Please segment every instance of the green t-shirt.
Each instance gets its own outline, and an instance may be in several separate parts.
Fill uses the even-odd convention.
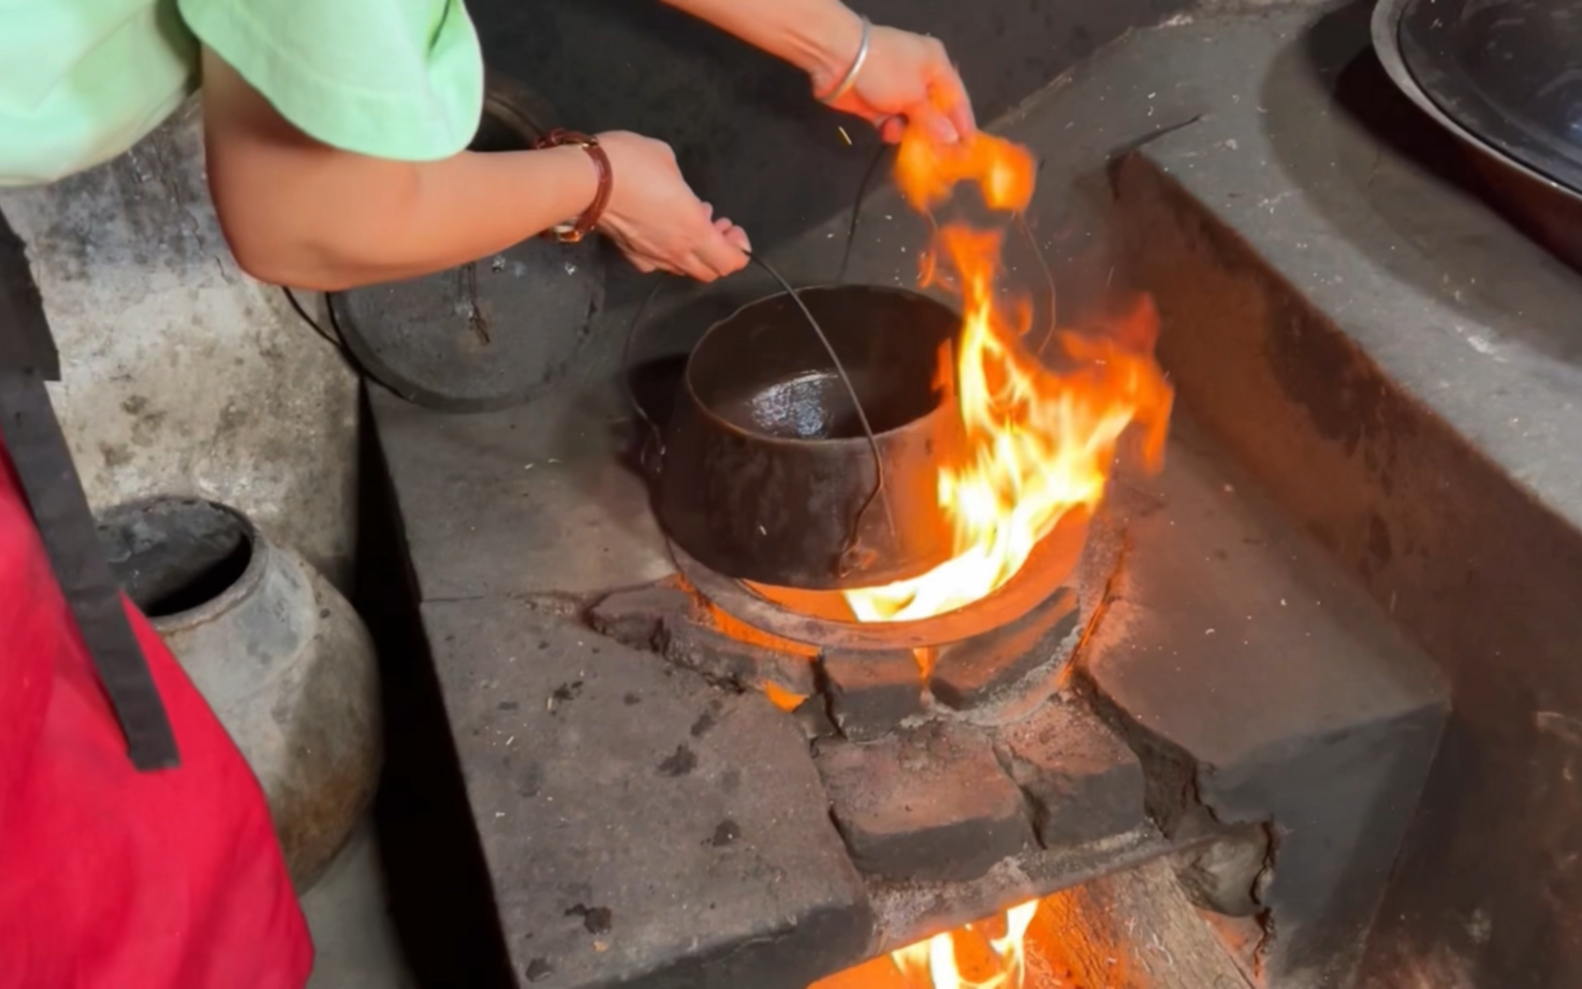
[[[0,0],[0,185],[43,184],[118,156],[169,116],[197,86],[200,42],[215,51],[297,128],[328,145],[372,156],[405,160],[433,160],[457,153],[475,136],[483,99],[483,65],[477,37],[462,0]]]

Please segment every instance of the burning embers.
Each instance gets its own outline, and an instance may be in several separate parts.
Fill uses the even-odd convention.
[[[1035,955],[1036,972],[1029,964],[1031,932],[1043,901],[1031,901],[1013,908],[1002,919],[967,925],[957,931],[941,934],[893,952],[887,959],[878,959],[815,984],[811,989],[914,989],[921,986],[936,989],[1031,989],[1051,982],[1041,977],[1048,973],[1050,959]],[[1046,950],[1051,930],[1045,930],[1033,951]]]
[[[1026,969],[1025,943],[1028,929],[1038,910],[1037,900],[1013,908],[1006,913],[1003,934],[997,936],[979,930],[977,925],[969,925],[960,933],[945,933],[894,952],[892,957],[899,971],[921,985],[930,983],[937,989],[1019,989],[1023,985]],[[958,962],[956,941],[963,937],[977,940],[989,948],[983,955],[982,967],[991,970],[977,978],[967,978]]]
[[[1071,511],[1091,511],[1102,500],[1120,439],[1134,423],[1144,431],[1140,446],[1144,467],[1156,471],[1162,460],[1173,392],[1152,356],[1158,322],[1150,302],[1141,299],[1126,319],[1102,336],[1062,330],[1054,335],[1055,352],[1046,358],[1027,344],[1032,308],[1023,304],[1010,314],[995,299],[995,278],[1000,266],[1001,234],[951,223],[939,228],[923,265],[923,282],[951,287],[963,300],[964,318],[953,369],[965,440],[963,453],[939,469],[939,503],[954,526],[954,557],[920,577],[845,593],[859,621],[903,621],[940,615],[987,596],[1017,574],[1036,545]],[[947,199],[959,182],[975,182],[991,210],[1020,213],[1031,201],[1037,165],[1025,148],[982,133],[958,146],[940,147],[915,130],[903,139],[896,169],[897,180],[910,205],[926,214]]]

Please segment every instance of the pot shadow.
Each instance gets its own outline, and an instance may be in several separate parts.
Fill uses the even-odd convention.
[[[1578,274],[1534,240],[1534,232],[1501,211],[1499,198],[1472,164],[1473,151],[1416,106],[1392,81],[1374,53],[1371,35],[1372,0],[1360,0],[1324,16],[1278,57],[1260,90],[1261,119],[1278,165],[1307,202],[1315,206],[1348,246],[1391,278],[1462,310],[1468,321],[1554,360],[1582,366],[1582,335],[1576,331],[1575,300],[1582,287]],[[1333,96],[1334,114],[1314,115],[1313,79]],[[1360,141],[1336,133],[1347,126],[1361,128],[1370,140]],[[1501,226],[1517,229],[1521,237],[1511,237]]]

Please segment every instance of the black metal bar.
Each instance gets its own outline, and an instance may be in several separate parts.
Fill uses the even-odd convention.
[[[124,608],[121,590],[99,548],[94,520],[46,387],[45,378],[59,373],[57,353],[21,241],[0,215],[0,435],[16,471],[62,593],[88,649],[126,737],[130,759],[140,772],[177,767],[179,751],[164,707]]]

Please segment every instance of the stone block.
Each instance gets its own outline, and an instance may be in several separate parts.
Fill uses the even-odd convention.
[[[1432,662],[1319,546],[1291,527],[1280,509],[1264,500],[1246,476],[1231,472],[1190,421],[1173,425],[1178,441],[1162,474],[1152,482],[1159,509],[1134,518],[1129,532],[1137,550],[1121,569],[1106,616],[1083,649],[1081,676],[1095,709],[1145,760],[1150,817],[1170,836],[1190,835],[1205,811],[1222,824],[1269,822],[1276,835],[1270,884],[1259,899],[1278,933],[1265,950],[1271,984],[1344,984],[1375,916],[1434,754],[1448,706],[1446,685]],[[1246,910],[1209,889],[1221,909]]]
[[[547,989],[589,989],[610,986],[801,989],[819,977],[862,960],[870,951],[872,916],[863,884],[829,818],[826,798],[803,737],[791,719],[759,695],[723,692],[696,675],[586,631],[574,620],[537,611],[511,598],[424,604],[423,621],[436,650],[435,669],[510,962],[520,980]]]
[[[649,493],[642,479],[619,459],[627,438],[613,430],[587,429],[589,422],[627,413],[628,401],[619,387],[555,389],[536,402],[499,412],[460,416],[435,412],[409,404],[380,388],[369,390],[369,401],[390,477],[420,600],[455,600],[501,594],[589,596],[660,580],[675,574],[666,543],[649,506]]]
[[[1260,901],[1267,883],[1272,877],[1269,833],[1265,826],[1256,823],[1230,826],[1224,834],[1209,842],[1173,856],[1171,862],[1181,889],[1199,907],[1227,917],[1242,918],[1255,916],[1262,908]]]
[[[1145,782],[1141,762],[1126,744],[1094,715],[1077,702],[1060,696],[1052,697],[1035,715],[998,733],[998,747],[1002,760],[1033,806],[1035,831],[1045,849],[1065,848],[1124,833],[1142,824],[1145,818]]]
[[[846,737],[858,742],[875,740],[893,731],[906,718],[922,712],[923,681],[918,661],[910,649],[878,652],[840,651],[826,654],[822,661],[824,684],[834,722]]]
[[[937,700],[956,711],[979,707],[996,700],[1034,670],[1068,659],[1078,630],[1079,611],[1075,592],[1064,588],[1023,618],[994,630],[941,649],[929,684]]]
[[[829,713],[825,698],[822,694],[809,697],[793,711],[793,717],[809,741],[821,739],[834,739],[839,735],[839,731]]]
[[[983,875],[996,863],[1025,849],[1033,839],[1021,792],[1001,768],[987,738],[970,727],[954,723],[934,722],[869,745],[841,742],[821,745],[815,758],[832,803],[834,817],[854,861],[862,872],[891,879],[927,881],[970,881]]]

